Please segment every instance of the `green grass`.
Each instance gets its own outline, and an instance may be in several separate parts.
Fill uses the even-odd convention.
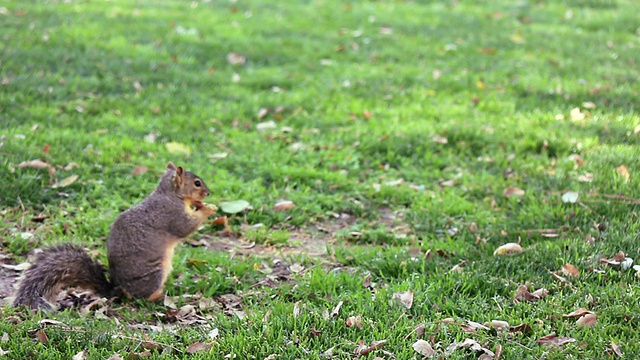
[[[315,359],[332,347],[335,358],[350,358],[359,341],[388,340],[380,349],[362,357],[406,359],[421,358],[412,348],[418,324],[425,324],[424,338],[442,353],[451,342],[472,338],[494,351],[501,344],[503,358],[601,358],[613,356],[611,340],[629,357],[640,352],[638,277],[633,270],[602,266],[600,259],[623,251],[638,263],[639,143],[639,7],[633,0],[499,1],[190,1],[49,2],[5,0],[0,19],[0,212],[1,263],[21,263],[34,248],[65,241],[81,242],[106,262],[105,236],[117,214],[151,193],[168,160],[182,165],[204,178],[212,192],[210,203],[241,199],[251,202],[251,210],[228,218],[233,234],[257,246],[241,255],[186,245],[177,250],[167,295],[201,294],[206,298],[232,294],[242,297],[241,306],[197,310],[204,322],[188,325],[167,315],[170,309],[163,303],[127,302],[110,305],[105,318],[95,311],[83,316],[78,309],[30,316],[24,309],[0,308],[0,333],[9,335],[0,345],[9,358],[67,359],[84,349],[88,359],[121,356],[219,358],[232,353],[243,359],[286,358]],[[494,319],[531,325],[531,332],[505,334],[491,330],[468,334],[458,325],[467,320],[483,323]],[[549,296],[535,303],[513,301],[519,284],[548,288]],[[562,316],[581,307],[594,311],[598,317],[593,328],[581,328]],[[296,262],[305,268],[274,287],[264,286],[266,276]],[[535,340],[552,332],[578,340],[558,348],[539,345]],[[580,277],[564,284],[551,274],[569,262],[580,269]],[[500,244],[519,241],[526,251],[515,256],[497,257],[492,253]],[[208,224],[195,236],[214,243],[228,239],[218,226]],[[328,255],[320,257],[289,252],[315,243],[327,243]],[[392,301],[392,293],[413,290],[414,305],[408,310]],[[17,165],[37,158],[55,166],[55,173]],[[191,148],[191,156],[169,152],[164,144],[177,141]],[[188,356],[187,346],[206,341],[212,349]],[[562,203],[561,194],[569,190],[580,192],[579,203]],[[362,314],[363,329],[345,327],[346,318]],[[503,191],[512,186],[526,191],[522,198],[504,198]],[[65,188],[51,188],[52,183],[77,174],[78,180]],[[246,56],[245,64],[231,65],[226,57],[231,51]],[[296,203],[292,210],[276,211],[273,204],[284,199]],[[277,128],[258,131],[256,124],[273,120]],[[336,317],[325,318],[341,300],[345,302]],[[131,176],[136,165],[150,168],[144,175]],[[44,317],[62,321],[62,326],[38,323]],[[361,285],[368,273],[375,285],[372,290]],[[476,356],[459,349],[447,358]],[[628,180],[615,170],[622,164],[630,171]],[[556,229],[558,237],[546,237],[539,229]],[[47,343],[36,340],[38,329],[47,333]],[[449,270],[465,259],[462,273]],[[216,327],[220,334],[212,340],[207,334]],[[158,135],[153,143],[144,139],[151,132]],[[35,215],[47,216],[44,222],[31,221]],[[273,257],[282,257],[285,265],[272,263]],[[164,323],[170,330],[150,331]],[[583,120],[570,114],[579,107]],[[457,324],[442,323],[451,316]]]

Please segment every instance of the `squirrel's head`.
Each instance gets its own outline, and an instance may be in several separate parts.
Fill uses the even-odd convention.
[[[207,197],[210,193],[209,189],[205,183],[200,177],[193,173],[185,170],[182,166],[176,166],[170,161],[167,166],[167,171],[165,175],[169,175],[172,188],[181,199],[190,199],[196,201],[201,201]]]

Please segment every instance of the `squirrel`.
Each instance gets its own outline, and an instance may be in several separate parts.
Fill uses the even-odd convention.
[[[59,290],[66,287],[78,286],[109,298],[124,295],[156,301],[163,296],[164,285],[172,268],[171,262],[176,245],[184,238],[195,232],[206,219],[217,211],[217,207],[202,202],[210,193],[208,187],[199,176],[169,162],[165,172],[155,190],[141,202],[120,214],[112,225],[107,242],[109,266],[109,281],[105,275],[105,269],[101,264],[91,258],[82,247],[71,244],[63,244],[49,248],[38,254],[33,264],[26,270],[24,279],[20,283],[13,306],[27,306],[37,310],[48,311],[53,309],[52,304]]]

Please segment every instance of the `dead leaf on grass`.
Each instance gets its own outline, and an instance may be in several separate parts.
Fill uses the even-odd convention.
[[[579,318],[584,316],[588,314],[594,314],[593,312],[588,310],[584,308],[580,308],[568,314],[563,314],[562,316],[565,318]]]
[[[115,354],[108,358],[107,360],[123,360],[123,359],[119,354],[115,353]]]
[[[576,278],[579,278],[579,271],[574,265],[570,264],[564,264],[561,270],[564,275],[569,276]]]
[[[131,171],[131,175],[134,176],[142,175],[148,172],[149,168],[145,166],[137,166]]]
[[[210,350],[212,347],[211,345],[206,343],[201,342],[197,342],[195,343],[190,345],[185,351],[189,354],[193,354],[198,352]]]
[[[495,250],[493,254],[497,256],[507,255],[519,253],[523,252],[523,249],[519,244],[515,243],[508,243],[503,245],[502,245]]]
[[[521,323],[521,324],[513,326],[510,327],[510,332],[528,332],[532,330],[532,328],[530,325],[523,323]]]
[[[24,161],[18,164],[17,167],[20,168],[29,167],[37,169],[47,169],[53,166],[43,161],[38,159],[28,161]]]
[[[608,259],[603,257],[600,261],[610,265],[620,265],[625,258],[626,258],[626,254],[624,252],[620,251],[613,257]]]
[[[72,360],[82,360],[86,359],[86,355],[84,350],[79,352],[72,357]]]
[[[573,108],[570,112],[570,119],[573,121],[580,121],[584,120],[586,116],[585,113],[583,113],[579,107],[575,107],[577,108]]]
[[[412,346],[414,350],[415,351],[421,355],[428,358],[435,356],[435,352],[431,345],[426,341],[421,339],[418,339]]]
[[[508,187],[510,188],[506,188],[503,192],[503,196],[508,198],[515,197],[521,197],[525,195],[525,191],[522,189],[514,187]]]
[[[351,316],[346,319],[346,327],[349,328],[355,326],[359,329],[361,329],[363,328],[362,317],[360,314],[356,316]]]
[[[10,353],[10,351],[6,350],[8,351],[3,350],[0,346],[0,356],[2,356],[6,355]]]
[[[630,178],[630,173],[628,169],[625,165],[620,165],[620,166],[616,168],[616,170],[617,174],[623,178],[625,182],[628,182]]]
[[[485,321],[484,326],[488,328],[492,328],[498,330],[507,330],[511,328],[508,322],[499,320],[493,320],[490,322],[486,322]]]
[[[576,342],[576,339],[575,339],[568,337],[559,337],[554,333],[544,336],[537,340],[538,343],[542,345],[555,346],[561,346],[570,343]]]
[[[410,290],[402,292],[394,293],[393,292],[392,299],[397,301],[401,303],[405,308],[410,309],[412,306],[414,293]]]
[[[292,201],[284,200],[285,201],[280,201],[275,204],[274,206],[274,210],[277,211],[283,211],[292,209],[295,205]]]
[[[358,341],[358,345],[355,350],[354,353],[359,356],[363,356],[368,354],[375,350],[377,350],[381,348],[387,340],[372,341],[371,344],[367,346],[366,343],[362,340]]]
[[[610,342],[612,351],[619,357],[621,358],[625,356],[624,355],[619,346],[612,340]]]
[[[481,352],[485,355],[492,357],[496,355],[490,350],[485,348],[475,340],[467,338],[462,342],[455,342],[449,345],[446,350],[445,355],[449,356],[455,351],[459,349],[469,349],[477,352]]]
[[[185,156],[189,156],[191,153],[191,149],[187,145],[177,142],[169,142],[165,144],[165,146],[168,152],[172,154],[180,154]]]
[[[529,291],[529,283],[524,285],[520,285],[517,289],[515,299],[521,301],[535,302],[547,296],[549,291],[544,288],[539,289],[533,292],[533,293]]]
[[[40,330],[41,331],[37,331],[35,335],[36,335],[37,340],[41,342],[43,345],[47,345],[49,341],[48,337],[44,331]]]
[[[344,302],[342,301],[340,301],[332,311],[330,315],[331,315],[332,318],[337,318],[339,314],[339,312]]]
[[[232,65],[244,65],[246,62],[246,58],[244,55],[234,52],[230,52],[232,53],[227,54],[226,58],[228,62]]]
[[[77,175],[72,175],[70,176],[65,178],[51,185],[51,189],[52,187],[53,189],[66,187],[74,183],[75,183],[79,176]]]
[[[596,314],[591,313],[583,316],[579,318],[576,322],[577,325],[583,327],[591,327],[595,325],[597,318]]]
[[[433,142],[440,144],[448,144],[448,139],[445,137],[439,135],[435,135],[432,140],[433,140]]]

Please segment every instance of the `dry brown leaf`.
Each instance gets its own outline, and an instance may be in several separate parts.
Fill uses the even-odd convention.
[[[574,169],[576,169],[584,164],[584,160],[580,155],[576,154],[573,154],[571,155],[567,158],[575,163]]]
[[[131,175],[134,176],[142,175],[148,172],[149,168],[145,166],[137,166],[131,171]]]
[[[51,167],[51,165],[41,160],[37,159],[33,160],[20,162],[17,166],[19,168],[29,167],[37,169],[45,169]]]
[[[532,330],[532,328],[530,325],[523,323],[518,325],[512,326],[510,328],[510,332],[528,332]]]
[[[519,244],[515,243],[508,243],[503,245],[502,245],[495,250],[493,254],[497,256],[507,255],[519,253],[523,252],[523,249]]]
[[[593,312],[588,310],[584,308],[580,308],[568,314],[563,314],[562,316],[566,318],[579,318],[584,316],[588,314],[594,314]]]
[[[375,350],[380,349],[384,343],[388,340],[372,341],[370,345],[368,346],[361,340],[360,340],[356,349],[355,353],[360,356],[363,356],[368,354]]]
[[[544,336],[537,340],[538,343],[542,345],[546,345],[561,346],[565,344],[570,343],[576,342],[576,339],[571,338],[567,337],[559,337],[554,333]]]
[[[292,209],[295,205],[292,201],[284,200],[285,201],[280,201],[275,204],[274,206],[274,210],[277,211],[283,211]]]
[[[623,178],[625,182],[628,182],[630,178],[630,173],[628,169],[625,165],[620,165],[620,166],[616,168],[616,170],[617,174]]]
[[[86,355],[84,350],[79,352],[72,357],[72,360],[82,360],[86,359]]]
[[[211,345],[206,343],[201,342],[197,342],[192,344],[185,350],[189,354],[193,354],[198,352],[210,350],[212,347]]]
[[[424,357],[425,357],[429,358],[434,356],[435,352],[431,345],[426,341],[421,339],[418,339],[412,346],[414,350],[415,351]]]
[[[403,292],[393,293],[392,298],[393,299],[399,302],[404,305],[405,308],[410,309],[411,309],[413,301],[413,295],[414,297],[413,291],[409,290]]]
[[[490,322],[486,322],[485,321],[484,326],[488,328],[492,328],[498,330],[504,330],[509,329],[511,328],[508,322],[499,320],[493,320]]]
[[[512,187],[508,187],[510,188],[506,188],[503,192],[503,196],[508,198],[513,197],[521,197],[525,195],[525,191],[523,189]]]
[[[544,288],[539,289],[534,292],[533,293],[529,291],[529,284],[524,285],[520,285],[517,289],[515,299],[521,301],[527,301],[532,302],[537,301],[545,297],[549,292]]]
[[[583,316],[579,318],[576,322],[577,326],[587,327],[591,327],[595,325],[597,318],[596,314],[591,313]]]
[[[615,255],[615,256],[609,259],[605,258],[603,258],[599,261],[612,265],[620,265],[622,261],[626,258],[626,254],[624,252],[620,251]]]
[[[485,348],[475,340],[467,338],[462,343],[455,342],[449,345],[445,351],[445,355],[450,356],[455,350],[462,349],[469,349],[478,352],[483,352],[483,354],[492,357],[495,355],[491,350]]]
[[[258,112],[258,119],[262,119],[263,118],[268,114],[269,110],[266,108],[260,108]]]
[[[624,355],[621,350],[619,346],[612,340],[610,342],[612,350],[617,356],[621,358],[625,356]]]
[[[370,287],[372,284],[371,279],[371,275],[369,274],[363,279],[362,286],[366,288]]]
[[[337,318],[339,314],[339,312],[344,302],[342,301],[340,301],[332,311],[331,313],[331,317],[333,318]]]
[[[586,101],[588,102],[582,102],[582,107],[586,109],[595,109],[597,107],[595,103]]]
[[[37,340],[41,342],[42,344],[47,345],[49,341],[48,337],[44,331],[40,330],[41,331],[36,332],[36,336]]]
[[[108,358],[107,360],[123,360],[123,358],[117,353],[115,353],[115,354]]]
[[[347,328],[351,328],[351,327],[355,326],[359,329],[361,329],[363,328],[362,317],[360,314],[356,316],[351,316],[346,319],[346,324]]]
[[[561,270],[563,274],[567,276],[571,276],[575,278],[579,278],[579,271],[574,265],[570,264],[564,264]]]
[[[232,52],[228,54],[227,55],[227,61],[232,65],[242,65],[246,63],[246,57],[243,55],[238,53]]]

